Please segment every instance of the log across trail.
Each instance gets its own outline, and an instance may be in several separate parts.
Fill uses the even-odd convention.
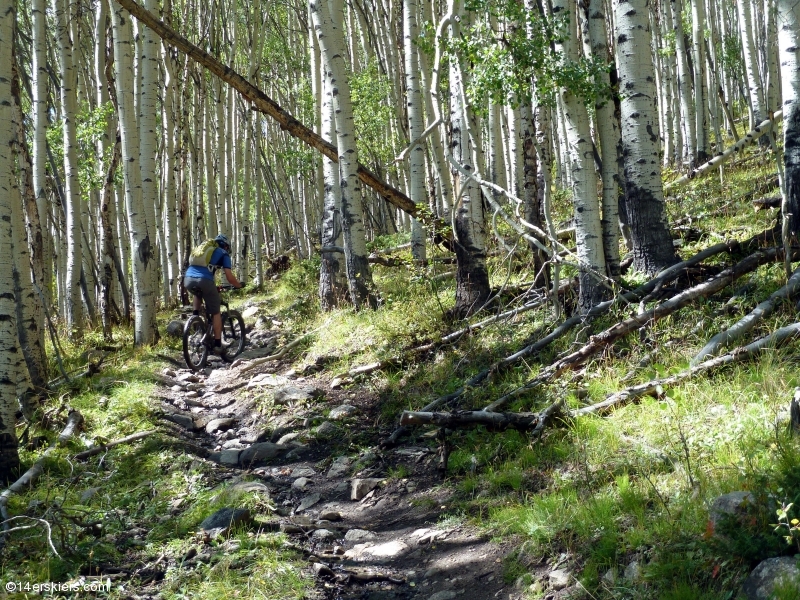
[[[304,125],[276,102],[230,67],[224,65],[216,58],[190,42],[133,0],[118,0],[119,4],[155,33],[166,43],[174,47],[205,68],[235,89],[259,111],[275,119],[283,130],[320,152],[334,162],[338,163],[338,150],[335,146]],[[445,226],[439,220],[419,211],[416,204],[405,194],[382,179],[360,163],[358,169],[359,179],[383,197],[392,205],[440,231]],[[444,238],[436,241],[445,241]]]

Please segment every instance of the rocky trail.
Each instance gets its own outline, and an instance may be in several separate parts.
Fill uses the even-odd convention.
[[[225,533],[232,524],[243,523],[254,530],[283,531],[308,562],[308,571],[316,577],[318,599],[412,599],[427,600],[519,598],[522,590],[503,580],[503,560],[515,548],[509,543],[499,544],[461,520],[444,518],[453,490],[438,478],[435,443],[381,450],[377,443],[388,433],[373,426],[380,409],[378,395],[359,389],[333,389],[323,373],[300,375],[286,362],[271,361],[241,374],[239,368],[214,359],[204,371],[196,373],[180,368],[165,368],[158,376],[157,401],[169,433],[195,455],[213,462],[217,480],[263,493],[274,509],[269,520],[252,521],[248,511],[232,505],[205,520],[201,526],[208,540]],[[274,325],[261,316],[250,330],[243,360],[267,356],[276,349],[278,336]],[[203,558],[203,551],[183,560],[184,569]]]

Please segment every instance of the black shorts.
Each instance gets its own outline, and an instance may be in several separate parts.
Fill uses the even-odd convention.
[[[213,280],[204,278],[184,277],[184,285],[187,290],[200,297],[205,301],[206,311],[208,316],[220,313],[221,302],[220,295]]]

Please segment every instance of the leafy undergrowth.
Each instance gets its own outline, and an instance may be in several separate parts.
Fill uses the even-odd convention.
[[[518,548],[505,564],[508,582],[529,599],[545,597],[547,565],[564,564],[593,598],[727,599],[735,597],[745,575],[763,558],[799,552],[797,531],[789,528],[799,509],[791,508],[780,518],[787,525],[776,532],[777,510],[800,501],[800,442],[788,433],[782,416],[798,382],[798,351],[794,342],[784,349],[764,352],[758,359],[695,378],[602,417],[583,417],[547,430],[539,441],[518,432],[492,433],[477,429],[453,432],[447,482],[455,495],[444,518],[467,519]],[[103,441],[157,426],[150,373],[164,367],[156,355],[178,349],[175,341],[164,340],[158,347],[121,356],[93,378],[58,390],[87,418],[82,438],[48,458],[46,473],[35,489],[11,500],[9,511],[48,521],[60,558],[52,554],[42,527],[15,533],[2,557],[2,580],[66,581],[111,565],[145,583],[158,564],[167,564],[162,581],[152,582],[164,597],[232,597],[297,598],[309,595],[314,584],[299,557],[275,533],[239,532],[226,541],[221,557],[188,569],[181,566],[196,542],[194,531],[202,519],[229,500],[233,483],[159,434],[86,463],[67,460],[90,440]],[[402,351],[465,325],[445,321],[454,296],[453,280],[436,277],[453,266],[417,267],[404,251],[405,266],[373,269],[383,303],[378,311],[320,313],[316,303],[317,263],[301,262],[259,292],[236,297],[235,303],[264,306],[285,333],[285,341],[312,332],[293,352],[294,369],[323,364],[316,376],[321,383],[353,367],[402,355]],[[582,368],[517,399],[510,410],[538,410],[563,397],[572,408],[591,403],[625,387],[681,370],[713,334],[738,320],[785,281],[780,265],[767,265],[709,299],[702,300],[622,340]],[[370,426],[388,436],[403,409],[416,409],[555,326],[550,307],[492,324],[480,332],[396,367],[377,371],[344,385],[373,399],[377,417]],[[725,173],[723,183],[716,176],[690,182],[667,203],[670,220],[688,223],[679,251],[683,258],[726,238],[743,240],[775,223],[773,211],[753,212],[749,200],[772,192],[773,159],[767,153]],[[464,395],[460,408],[480,408],[529,379],[561,353],[579,346],[591,331],[584,329]],[[709,506],[718,495],[735,490],[751,490],[756,500],[744,522],[709,527]],[[509,288],[533,278],[525,250],[514,262],[503,252],[490,259],[493,286]],[[793,304],[787,302],[752,334],[760,336],[797,319]],[[53,415],[59,395],[45,408],[51,427],[31,427],[27,440],[43,435],[49,445],[65,415]],[[633,306],[615,308],[592,325],[597,332],[638,310]],[[269,504],[255,495],[241,499],[259,519],[269,515]],[[471,322],[513,305],[516,297],[510,292]],[[82,365],[80,348],[64,346],[66,369]],[[42,450],[24,450],[22,459],[29,465]],[[377,244],[390,247],[405,240],[396,235]],[[630,272],[623,283],[633,286],[644,279]],[[722,254],[709,262],[720,265],[735,259]],[[115,583],[110,596],[121,597],[128,593]],[[634,561],[639,567],[638,577],[625,578]],[[412,444],[429,444],[416,430]],[[129,333],[119,332],[118,340],[129,343]]]

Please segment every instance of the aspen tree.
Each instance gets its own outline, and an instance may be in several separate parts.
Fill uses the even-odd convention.
[[[134,337],[136,345],[151,344],[157,341],[158,333],[156,325],[154,280],[150,273],[156,269],[154,223],[147,221],[154,208],[154,203],[143,202],[140,164],[139,135],[133,108],[132,73],[131,19],[127,11],[114,2],[111,6],[116,68],[116,83],[125,188],[125,201],[129,222],[129,234],[133,280],[133,291],[135,302],[135,318]]]
[[[463,318],[482,308],[489,296],[490,290],[486,260],[486,239],[484,207],[479,187],[470,177],[462,175],[461,170],[453,170],[453,176],[456,189],[452,219],[454,231],[457,264],[456,279],[456,301],[451,313],[455,318]],[[458,57],[451,57],[449,70],[451,140],[450,149],[453,158],[468,174],[476,171],[476,157],[477,149],[469,134],[469,116],[465,102],[463,74]],[[464,12],[460,0],[450,0],[448,13],[454,17],[450,19],[450,36],[454,41],[461,36],[461,23]]]
[[[3,267],[0,271],[0,337],[4,342],[0,350],[0,480],[8,481],[15,477],[20,466],[16,433],[17,393],[17,383],[22,355],[17,344],[16,317],[16,300],[12,269]],[[13,188],[17,184],[12,171],[13,158],[11,148],[14,135],[11,116],[12,96],[11,88],[12,74],[12,59],[16,2],[5,0],[0,0],[0,239],[11,239]]]
[[[70,37],[70,25],[74,16],[70,8],[72,4],[67,0],[54,0],[54,11],[56,15],[59,55],[61,74],[61,121],[62,125],[65,185],[64,190],[65,197],[64,208],[66,231],[66,275],[64,295],[66,323],[71,336],[78,338],[82,337],[84,314],[81,298],[80,275],[82,260],[82,248],[80,214],[81,205],[78,174],[76,127],[77,109],[77,72],[74,65],[73,52],[73,43]]]
[[[737,0],[737,5],[741,40],[751,111],[751,121],[749,129],[762,122],[765,117],[765,107],[762,82],[758,66],[758,59],[753,34],[752,6],[750,0]]]
[[[650,47],[650,32],[648,16],[648,0],[614,0],[616,52],[621,94],[620,98],[622,153],[624,162],[625,200],[624,221],[630,228],[635,269],[651,275],[674,263],[677,259],[668,227],[662,189],[659,129],[657,110],[654,69]]]
[[[800,4],[795,0],[778,0],[778,13],[777,17],[779,58],[782,81],[784,125],[784,157],[785,177],[784,218],[788,220],[789,234],[795,244],[800,236]]]
[[[681,115],[683,146],[681,160],[690,170],[696,168],[698,164],[696,153],[696,130],[695,107],[692,95],[692,83],[687,59],[688,54],[685,42],[685,37],[681,15],[682,11],[682,0],[670,0],[672,4],[673,27],[675,32],[676,54],[678,77],[678,87],[680,94]]]
[[[403,0],[403,16],[407,115],[410,140],[416,140],[424,131],[421,94],[419,84],[419,72],[415,39],[418,35],[416,0]],[[423,144],[418,144],[411,149],[409,156],[409,196],[415,204],[425,203],[425,153]],[[411,223],[411,247],[414,260],[422,264],[426,259],[425,232],[421,223],[413,217]]]
[[[309,5],[316,33],[325,61],[335,115],[336,133],[339,158],[339,178],[342,195],[341,204],[341,213],[348,287],[352,303],[357,308],[377,306],[377,298],[373,292],[372,277],[367,260],[360,182],[357,175],[358,155],[354,133],[350,91],[343,54],[341,28],[332,20],[325,2],[318,0],[310,0]]]

